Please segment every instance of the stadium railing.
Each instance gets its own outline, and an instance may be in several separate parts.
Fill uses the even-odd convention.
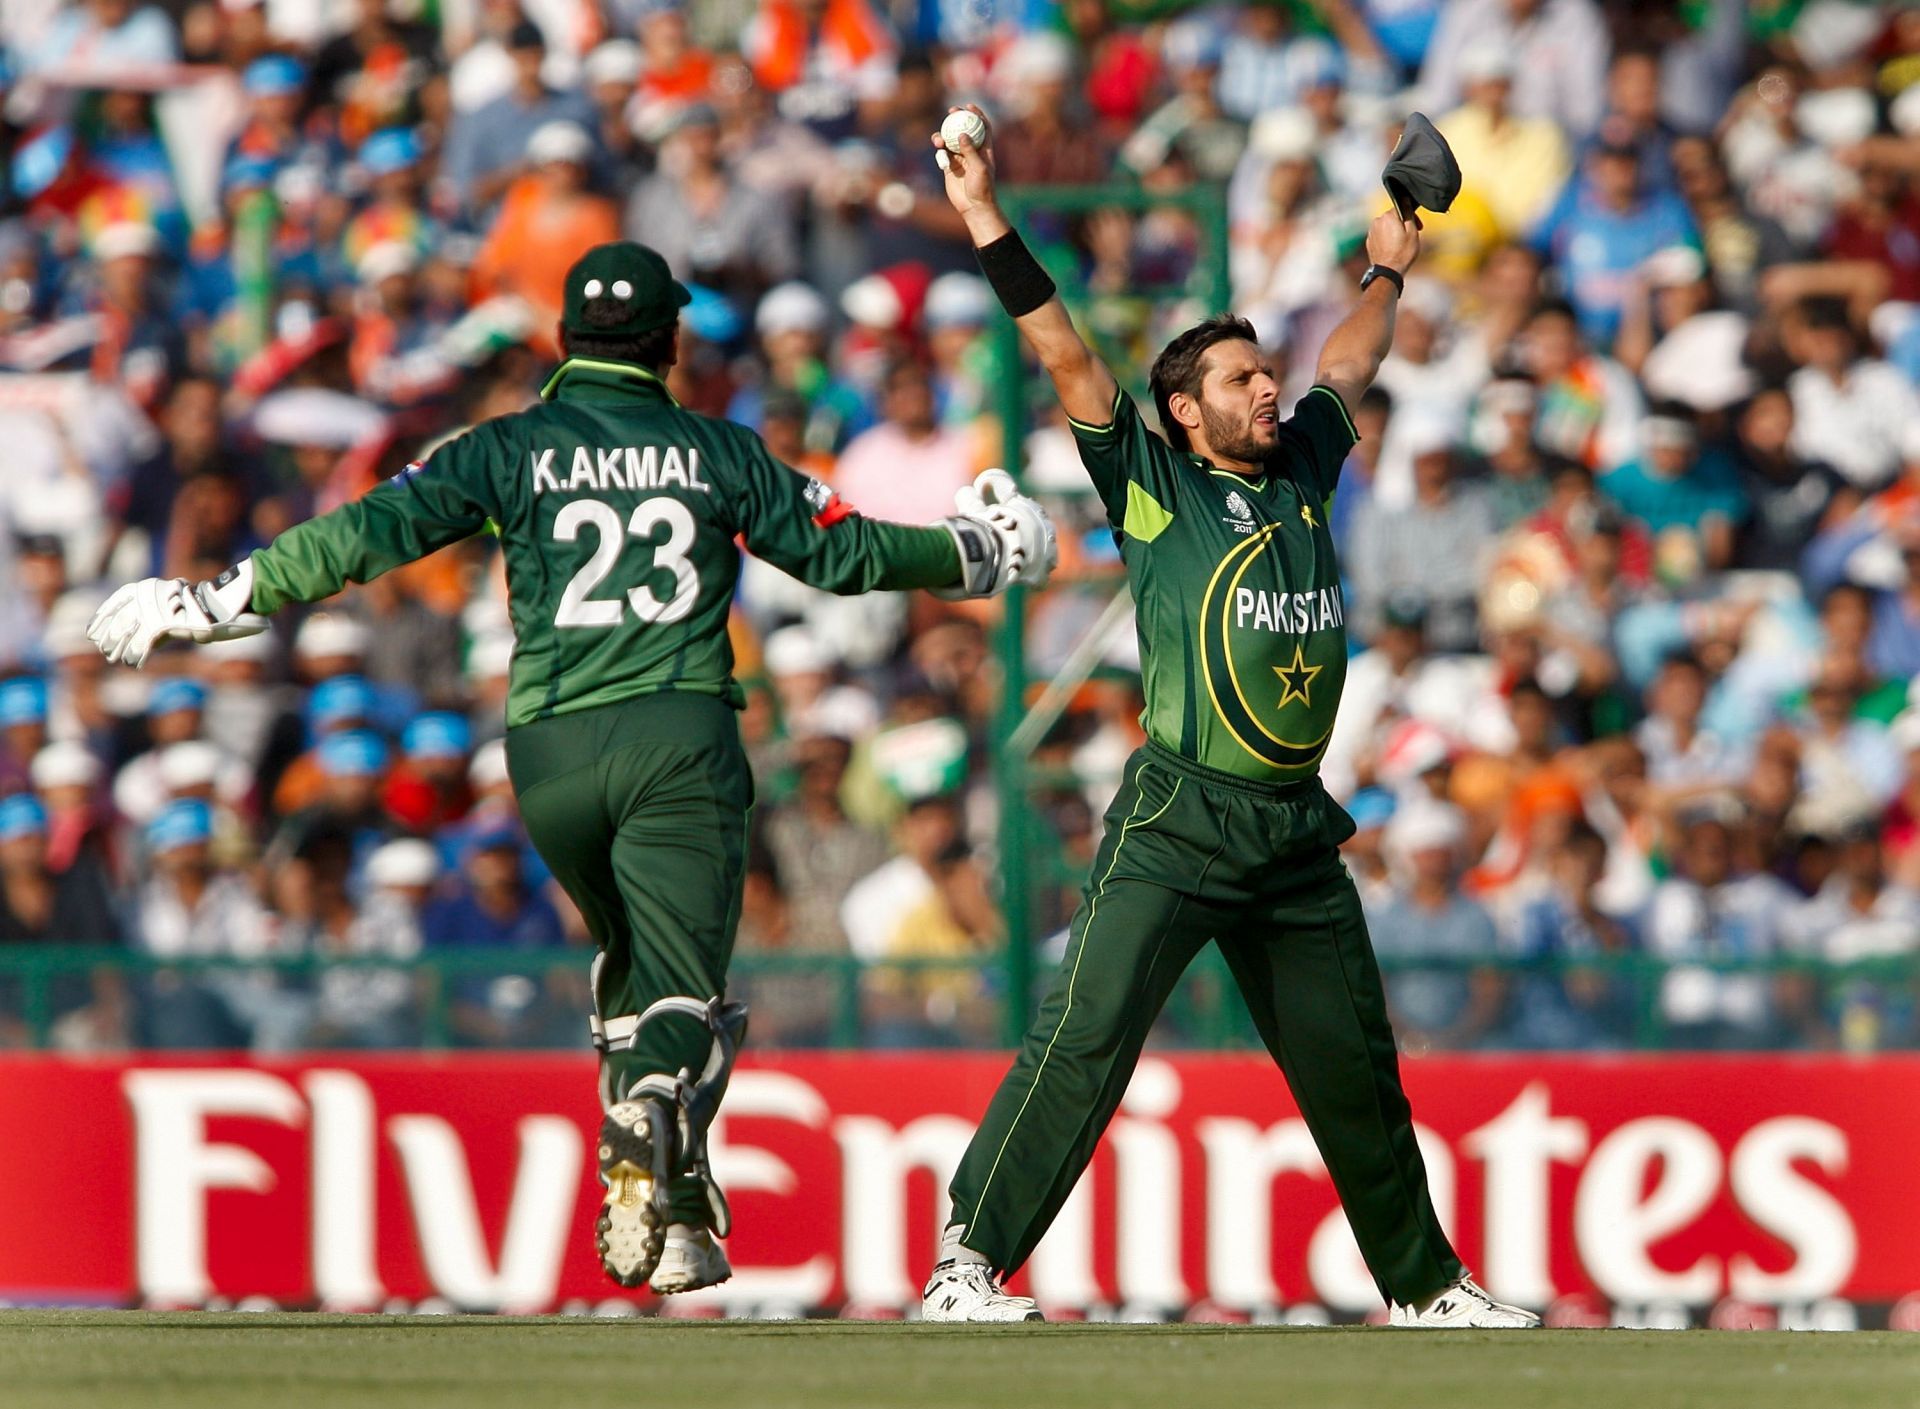
[[[0,1047],[276,1050],[585,1047],[586,950],[439,952],[404,960],[385,957],[160,958],[128,950],[65,945],[0,948]],[[1472,976],[1499,976],[1501,1017],[1478,1032],[1427,1031],[1403,1011],[1399,1025],[1407,1050],[1607,1050],[1840,1048],[1865,1051],[1920,1047],[1920,954],[1834,964],[1800,957],[1670,962],[1636,953],[1575,960],[1469,959],[1381,956],[1390,1000],[1414,1009],[1465,1005],[1464,989]],[[732,989],[753,1004],[757,1048],[990,1048],[1004,1045],[1007,957],[998,948],[967,955],[866,962],[845,953],[745,952],[736,955]],[[1163,1012],[1156,1044],[1195,1050],[1245,1050],[1259,1042],[1219,950],[1209,947],[1192,966]]]

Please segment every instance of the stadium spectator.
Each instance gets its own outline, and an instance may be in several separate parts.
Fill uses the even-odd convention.
[[[1493,965],[1500,952],[1494,925],[1484,909],[1460,893],[1459,880],[1467,837],[1465,821],[1458,810],[1440,802],[1416,801],[1397,811],[1386,829],[1385,846],[1398,879],[1389,898],[1367,913],[1375,951],[1394,964],[1387,981],[1387,995],[1397,1035],[1406,1051],[1471,1048],[1488,1036],[1502,1018],[1507,998],[1507,982]]]
[[[512,87],[467,113],[456,110],[448,130],[441,173],[454,203],[473,223],[483,224],[513,184],[522,177],[530,160],[529,143],[536,132],[552,123],[569,123],[590,134],[599,127],[591,101],[578,92],[551,88],[543,77],[548,45],[538,25],[522,19],[507,35],[505,47],[514,67]]]
[[[729,169],[721,153],[719,119],[711,105],[700,101],[675,110],[660,136],[660,169],[634,188],[621,221],[629,237],[646,241],[667,260],[676,275],[747,303],[798,272],[799,263],[792,226],[771,198],[743,182]]]
[[[429,953],[476,951],[537,954],[564,951],[568,943],[561,917],[551,902],[528,883],[521,856],[525,841],[516,820],[498,819],[470,837],[460,871],[448,894],[426,906],[420,920],[425,945]],[[455,1038],[467,1044],[509,1046],[530,1042],[537,1046],[550,1031],[559,1005],[547,1003],[547,974],[502,973],[495,976],[461,978],[454,985],[451,1018]],[[577,1023],[578,1009],[568,1015]]]
[[[1517,56],[1505,46],[1481,42],[1460,55],[1458,70],[1465,102],[1440,122],[1460,163],[1466,190],[1471,188],[1493,214],[1503,239],[1525,239],[1551,210],[1566,181],[1572,163],[1566,136],[1559,125],[1546,116],[1530,117],[1515,114],[1512,104]]]
[[[1503,1036],[1518,1047],[1565,1050],[1630,1046],[1638,1013],[1638,984],[1634,973],[1622,971],[1618,962],[1638,952],[1638,937],[1629,919],[1608,913],[1599,900],[1599,885],[1607,864],[1607,843],[1597,831],[1583,822],[1575,824],[1552,854],[1548,869],[1551,888],[1520,911],[1515,940],[1515,955],[1538,968],[1520,979],[1513,995],[1512,1018]]]
[[[1782,983],[1769,973],[1712,968],[1699,961],[1767,961],[1780,954],[1783,929],[1791,913],[1793,893],[1775,877],[1754,871],[1743,859],[1741,825],[1716,811],[1698,811],[1681,821],[1673,875],[1658,885],[1649,908],[1644,939],[1650,952],[1672,965],[1661,977],[1658,1002],[1666,1043],[1683,1048],[1741,1047],[1779,1042],[1784,1038],[1775,995]]]
[[[1300,360],[1347,307],[1399,111],[1433,113],[1465,168],[1454,211],[1428,220],[1428,251],[1329,513],[1347,572],[1352,663],[1322,775],[1362,828],[1348,856],[1376,908],[1389,904],[1387,808],[1462,807],[1457,884],[1492,912],[1518,975],[1505,1016],[1476,1040],[1589,1046],[1658,1039],[1883,1046],[1917,1041],[1896,921],[1920,875],[1920,782],[1907,687],[1920,663],[1920,267],[1910,20],[1719,1],[1646,13],[1567,0],[1241,5],[1169,18],[1099,0],[1065,0],[1057,13],[844,0],[619,0],[599,12],[561,5],[143,7],[135,0],[16,6],[0,23],[10,101],[0,245],[0,582],[0,812],[15,831],[6,937],[50,943],[71,924],[142,949],[141,910],[159,892],[253,893],[276,953],[311,955],[313,982],[59,979],[50,1042],[89,1050],[142,1041],[413,1043],[432,1029],[404,968],[447,951],[421,943],[418,915],[515,809],[501,740],[513,642],[496,541],[487,536],[343,595],[297,628],[158,658],[140,677],[106,667],[84,634],[108,584],[147,573],[206,579],[313,510],[347,501],[471,424],[530,404],[548,376],[552,289],[572,250],[619,224],[702,284],[684,315],[674,394],[763,430],[775,454],[864,508],[939,517],[966,476],[999,456],[1005,365],[926,142],[950,102],[984,103],[1004,184],[1109,185],[1106,209],[1032,209],[1023,221],[1081,323],[1138,399],[1145,350],[1224,274],[1298,396],[1311,370]],[[849,963],[838,907],[859,877],[882,874],[900,786],[961,796],[976,843],[998,812],[999,627],[919,598],[830,599],[748,560],[733,628],[763,806],[741,940]],[[1138,726],[1132,638],[1123,624],[1032,757],[1029,940],[1061,918],[1056,863],[1079,855]],[[1028,600],[1026,679],[1044,686],[1099,615],[1117,547],[1057,418],[1027,436],[1024,474],[1060,508],[1063,588]],[[571,1039],[586,1002],[571,949],[558,962],[459,976],[462,1041]],[[999,1034],[979,984],[948,974],[862,982],[870,1028],[895,1041]],[[995,858],[956,846],[919,866],[928,951],[970,963],[1000,932],[974,892]],[[775,985],[785,1042],[834,1038],[833,977]],[[1226,176],[1227,248],[1184,206],[1131,207]],[[1733,974],[1784,953],[1805,962],[1884,954],[1834,982]],[[1734,942],[1708,904],[1749,913],[1757,925],[1813,896],[1767,943]],[[1722,867],[1693,812],[1741,806]],[[1422,928],[1384,962],[1427,980]],[[1623,1017],[1626,974],[1645,977],[1648,1022]],[[518,901],[530,907],[546,878],[523,846]],[[0,956],[0,1011],[21,990]],[[1878,881],[1860,820],[1881,832]]]
[[[1481,485],[1459,482],[1454,465],[1455,426],[1443,417],[1422,415],[1417,426],[1407,428],[1403,419],[1398,429],[1412,466],[1413,494],[1406,507],[1388,507],[1377,494],[1363,509],[1354,524],[1347,570],[1354,590],[1350,613],[1365,636],[1377,632],[1386,601],[1397,596],[1418,603],[1425,614],[1427,639],[1436,652],[1471,651],[1479,642],[1477,595],[1482,570],[1493,548],[1496,531],[1493,510]]]
[[[866,516],[915,523],[938,516],[942,506],[951,506],[955,492],[971,480],[978,467],[977,450],[971,437],[939,425],[931,377],[919,363],[904,359],[891,365],[882,379],[880,422],[851,440],[840,456],[833,483],[839,494]]]

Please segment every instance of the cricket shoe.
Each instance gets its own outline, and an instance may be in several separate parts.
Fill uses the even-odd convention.
[[[724,1283],[731,1278],[732,1269],[720,1243],[707,1228],[672,1223],[666,1231],[664,1246],[649,1282],[650,1290],[662,1295],[690,1292]]]
[[[1393,1304],[1388,1323],[1391,1327],[1425,1329],[1532,1329],[1541,1326],[1541,1317],[1521,1308],[1496,1301],[1470,1277],[1466,1276],[1444,1289],[1420,1310],[1409,1304]]]
[[[979,1323],[1012,1323],[1045,1320],[1032,1298],[1011,1296],[1002,1289],[990,1268],[981,1261],[955,1261],[938,1264],[923,1294],[922,1319],[928,1322]]]
[[[668,1173],[671,1147],[671,1118],[659,1103],[649,1100],[626,1100],[610,1106],[604,1114],[597,1153],[599,1176],[607,1191],[596,1224],[596,1247],[606,1275],[625,1288],[645,1288],[660,1261],[667,1228]]]

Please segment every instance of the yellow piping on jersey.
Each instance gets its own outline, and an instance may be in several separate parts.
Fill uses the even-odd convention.
[[[1267,767],[1279,771],[1296,771],[1317,768],[1319,759],[1299,764],[1279,764],[1261,754],[1243,739],[1228,719],[1214,687],[1207,651],[1203,648],[1200,653],[1205,688],[1216,715],[1226,727],[1226,731],[1248,754]],[[1203,633],[1212,628],[1206,612],[1220,577],[1236,556],[1247,553],[1249,564],[1253,556],[1247,551],[1263,542],[1282,526],[1275,522],[1258,531],[1223,557],[1210,580],[1203,597],[1200,625]],[[1236,695],[1249,717],[1262,734],[1277,744],[1291,748],[1318,748],[1330,737],[1332,727],[1317,740],[1306,744],[1291,744],[1275,736],[1262,725],[1257,715],[1247,703],[1238,682],[1231,649],[1223,649]],[[1223,647],[1227,646],[1224,615],[1221,626]]]

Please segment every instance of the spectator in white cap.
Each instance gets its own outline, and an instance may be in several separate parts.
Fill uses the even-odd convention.
[[[828,336],[833,314],[825,298],[808,284],[790,280],[767,291],[757,302],[753,324],[766,365],[764,381],[743,386],[728,407],[728,418],[760,431],[764,425],[766,400],[771,394],[782,393],[800,397],[805,409],[804,443],[810,451],[836,453],[853,433],[864,428],[870,418],[858,391],[838,379],[827,365]]]
[[[1000,138],[994,145],[998,180],[1008,184],[1093,184],[1108,177],[1112,152],[1108,141],[1081,104],[1075,90],[1076,55],[1072,43],[1062,35],[1042,30],[1023,34],[1006,47],[995,62],[990,77]],[[1006,115],[1004,123],[997,118],[1002,109]]]
[[[1461,165],[1464,191],[1471,190],[1483,201],[1506,239],[1521,239],[1530,235],[1552,207],[1573,168],[1567,135],[1551,117],[1518,115],[1513,109],[1515,55],[1498,40],[1484,39],[1461,53],[1457,70],[1465,102],[1438,122]]]
[[[933,369],[938,415],[948,425],[971,423],[986,411],[992,389],[988,384],[991,354],[983,335],[996,304],[986,280],[974,274],[955,272],[936,277],[928,288],[922,316],[929,358]]]
[[[789,736],[796,737],[828,733],[855,740],[866,738],[878,727],[882,712],[871,694],[855,685],[835,682],[836,664],[809,629],[791,625],[770,635],[765,644],[764,667],[774,689]]]
[[[608,188],[617,192],[629,189],[645,176],[651,153],[642,142],[635,121],[639,99],[637,87],[641,72],[640,47],[628,39],[615,38],[604,41],[588,53],[582,65],[583,86],[599,117],[595,133],[607,171]]]
[[[468,646],[464,675],[472,703],[469,713],[474,738],[479,741],[499,740],[505,732],[505,707],[511,681],[511,663],[515,641],[511,630],[495,630],[475,637]]]
[[[1244,310],[1259,329],[1279,329],[1292,314],[1325,298],[1336,263],[1335,230],[1337,211],[1328,200],[1316,159],[1314,121],[1303,108],[1287,107],[1262,114],[1253,122],[1245,152],[1229,188],[1229,208],[1232,221],[1230,259],[1235,307]]]
[[[1473,333],[1455,336],[1453,294],[1441,280],[1416,274],[1409,278],[1399,306],[1393,349],[1383,363],[1375,382],[1409,413],[1390,420],[1375,466],[1372,494],[1386,508],[1410,504],[1413,496],[1413,474],[1406,430],[1424,421],[1441,420],[1462,427],[1476,395],[1492,375],[1488,349]]]
[[[172,381],[187,368],[186,347],[178,326],[162,304],[154,282],[154,261],[161,251],[159,234],[150,223],[125,221],[106,226],[94,237],[90,248],[99,270],[95,312],[124,331],[95,361],[93,371],[100,380],[118,382],[140,409],[151,412],[159,405]]]
[[[441,858],[430,842],[404,837],[382,844],[369,855],[363,873],[365,900],[357,908],[349,901],[338,856],[318,858],[323,904],[283,936],[296,947],[333,958],[412,960],[421,950],[420,915],[443,871]],[[315,995],[311,1027],[304,1035],[305,1045],[320,1047],[381,1048],[406,1045],[419,1039],[416,979],[411,969],[356,966],[323,969]]]
[[[511,183],[472,267],[475,290],[484,297],[517,296],[530,307],[535,346],[547,356],[558,354],[552,335],[561,313],[566,272],[588,249],[618,239],[618,216],[613,201],[589,188],[596,147],[589,127],[578,120],[548,121],[530,134],[525,149],[526,174]]]
[[[468,781],[474,797],[474,810],[478,812],[485,809],[514,811],[517,805],[509,771],[504,740],[497,738],[481,744],[475,751],[468,769]]]
[[[312,684],[340,675],[360,673],[367,650],[369,633],[365,626],[349,615],[325,610],[310,616],[301,626],[295,638],[294,648],[296,664],[305,683]]]
[[[59,875],[71,869],[83,855],[104,866],[110,859],[107,819],[100,784],[105,770],[97,756],[78,742],[62,741],[49,744],[33,757],[28,776],[34,793],[40,798],[47,812],[47,864],[50,871]]]
[[[1474,960],[1493,962],[1499,954],[1496,930],[1487,911],[1458,890],[1467,836],[1465,817],[1448,803],[1420,801],[1400,807],[1386,827],[1384,846],[1396,878],[1392,897],[1367,914],[1376,952],[1385,962],[1388,1000],[1403,1048],[1408,1051],[1472,1049],[1493,1031],[1504,1015],[1506,982],[1494,968],[1470,968]],[[1441,961],[1434,969],[1417,967],[1423,958]]]

